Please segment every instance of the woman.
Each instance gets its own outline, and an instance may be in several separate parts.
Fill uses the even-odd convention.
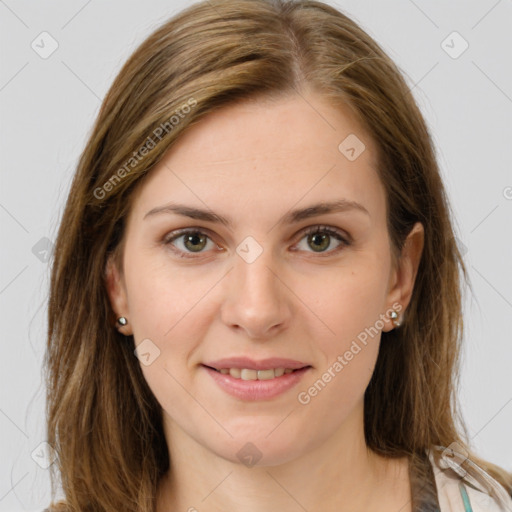
[[[52,271],[47,359],[48,381],[48,442],[55,448],[66,501],[51,506],[51,510],[209,511],[256,510],[511,511],[512,475],[471,453],[454,394],[462,327],[460,270],[467,275],[453,236],[449,208],[425,122],[396,66],[364,31],[335,9],[315,1],[223,0],[192,5],[152,34],[127,61],[107,95],[77,170],[59,230]]]

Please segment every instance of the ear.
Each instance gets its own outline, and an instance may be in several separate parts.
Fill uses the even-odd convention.
[[[417,222],[410,231],[406,239],[396,266],[392,271],[390,277],[388,294],[386,300],[387,310],[385,326],[382,331],[388,332],[394,328],[393,322],[389,319],[389,312],[395,309],[399,316],[398,319],[402,323],[405,311],[410,302],[412,295],[415,281],[424,246],[424,229],[421,223]]]
[[[121,269],[119,268],[117,260],[114,254],[111,254],[108,258],[105,270],[105,279],[106,287],[112,309],[115,315],[116,323],[116,328],[123,334],[127,336],[132,335],[133,331],[130,322],[130,314],[128,305],[127,294],[125,285]],[[119,325],[116,320],[120,317],[124,317],[128,319],[128,324],[124,326]]]

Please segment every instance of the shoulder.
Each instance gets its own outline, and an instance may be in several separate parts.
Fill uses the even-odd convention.
[[[480,467],[453,450],[438,447],[428,452],[435,478],[440,508],[441,512],[512,512],[512,498],[498,482]]]

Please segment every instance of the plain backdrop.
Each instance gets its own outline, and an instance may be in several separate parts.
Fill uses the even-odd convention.
[[[42,510],[50,500],[48,472],[39,462],[45,436],[42,362],[45,346],[48,259],[73,172],[103,98],[120,67],[140,42],[157,26],[191,2],[155,0],[141,1],[59,0],[39,2],[0,0],[1,67],[0,72],[0,148],[1,170],[0,211],[1,244],[0,285],[1,336],[0,381],[0,511]],[[458,241],[464,253],[474,291],[466,295],[464,360],[459,394],[474,448],[482,456],[512,471],[512,379],[511,375],[512,351],[511,323],[512,317],[512,143],[512,4],[511,0],[448,1],[392,0],[381,2],[362,0],[328,1],[358,22],[383,46],[405,75],[433,133],[443,176],[453,209]]]

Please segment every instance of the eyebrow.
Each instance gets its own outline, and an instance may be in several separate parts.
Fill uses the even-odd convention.
[[[324,214],[353,211],[364,213],[370,217],[368,210],[361,204],[351,200],[343,199],[334,201],[318,203],[301,209],[292,210],[283,216],[278,222],[281,224],[293,224],[309,218]],[[172,213],[190,218],[207,222],[222,224],[231,229],[234,226],[232,220],[211,211],[196,208],[181,204],[171,203],[154,208],[145,214],[144,219],[150,216],[162,213]]]

